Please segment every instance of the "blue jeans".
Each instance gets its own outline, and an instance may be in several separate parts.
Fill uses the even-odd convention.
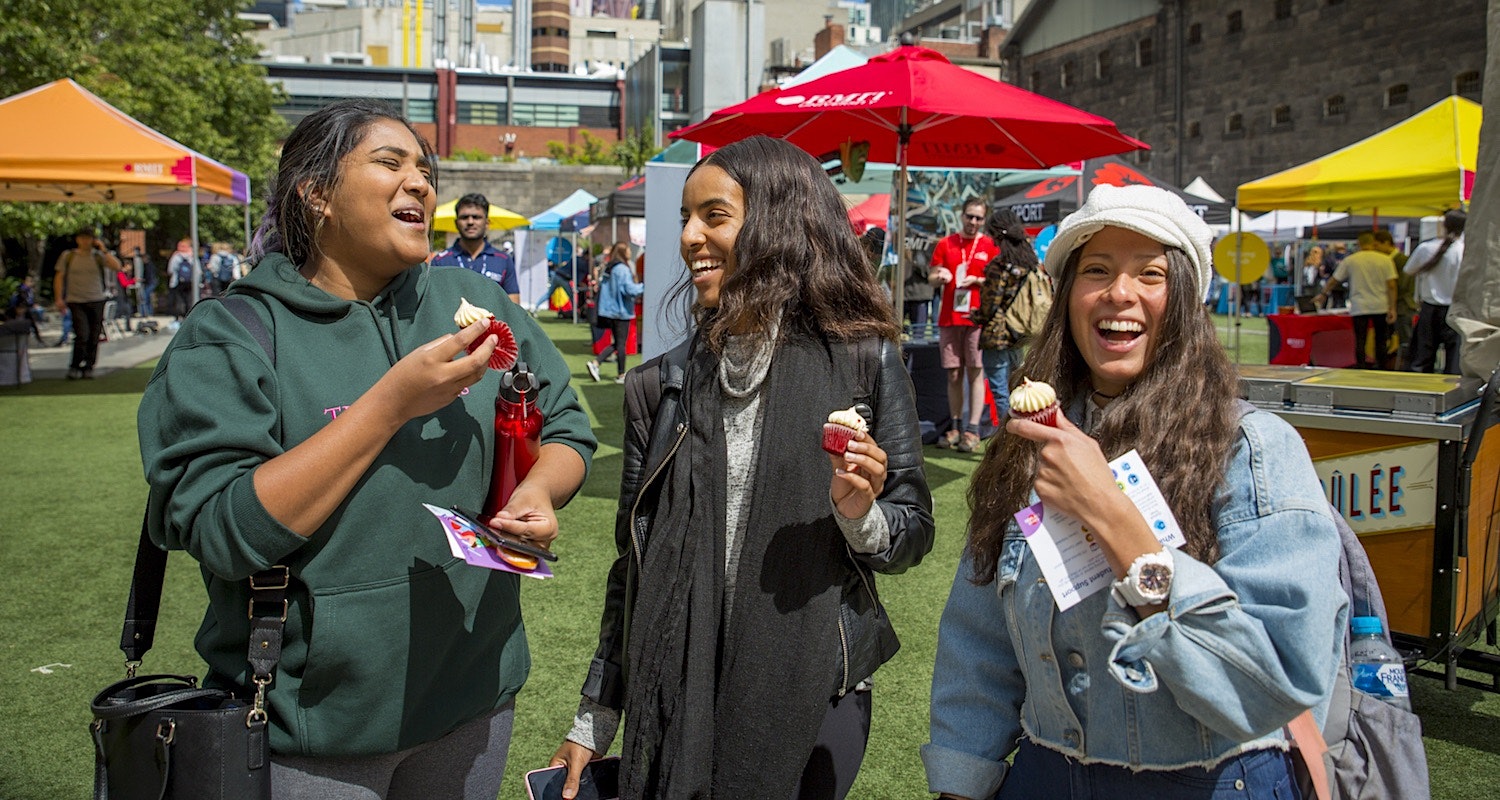
[[[1021,352],[1017,346],[1000,350],[981,349],[982,364],[993,398],[999,426],[1004,426],[1009,407],[1009,380],[1011,373],[1021,364]]]
[[[1187,768],[1169,771],[1149,771],[1133,772],[1127,768],[1101,764],[1081,764],[1057,752],[1023,739],[996,800],[1015,800],[1019,798],[1053,798],[1057,800],[1103,800],[1145,798],[1154,800],[1302,800],[1291,771],[1292,765],[1288,754],[1276,749],[1256,750],[1230,758],[1211,768]]]

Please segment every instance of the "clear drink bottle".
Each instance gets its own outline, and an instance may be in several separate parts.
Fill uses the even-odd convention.
[[[1348,655],[1353,686],[1359,690],[1405,710],[1411,711],[1406,675],[1401,655],[1385,640],[1383,625],[1379,617],[1364,616],[1351,619],[1352,636]]]

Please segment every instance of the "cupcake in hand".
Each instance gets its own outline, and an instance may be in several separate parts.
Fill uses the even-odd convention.
[[[1009,413],[1014,418],[1056,427],[1056,418],[1060,408],[1055,390],[1046,382],[1033,382],[1023,377],[1022,383],[1011,391]]]
[[[822,448],[831,455],[842,457],[846,454],[848,445],[857,435],[868,431],[868,425],[865,420],[858,412],[856,407],[831,412],[823,428]]]
[[[517,362],[518,347],[513,334],[508,325],[496,319],[492,313],[486,309],[472,305],[465,298],[461,298],[461,303],[454,316],[455,325],[462,329],[482,320],[488,320],[488,331],[466,347],[471,354],[478,350],[489,335],[495,335],[498,341],[497,345],[488,362],[489,369],[508,370]]]

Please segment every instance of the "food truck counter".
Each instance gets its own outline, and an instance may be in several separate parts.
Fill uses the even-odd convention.
[[[1393,636],[1401,648],[1430,662],[1451,688],[1461,682],[1500,692],[1500,657],[1466,649],[1483,635],[1494,644],[1500,594],[1500,432],[1485,433],[1500,422],[1494,375],[1488,383],[1456,376],[1270,365],[1240,367],[1241,397],[1286,419],[1303,437],[1329,500],[1346,518],[1367,551],[1384,596]],[[1458,677],[1459,666],[1489,674],[1487,684]]]

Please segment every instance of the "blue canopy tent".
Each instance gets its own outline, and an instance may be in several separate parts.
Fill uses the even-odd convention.
[[[538,231],[558,231],[563,219],[574,215],[581,211],[585,211],[599,198],[580,188],[567,198],[530,219],[530,229]]]

